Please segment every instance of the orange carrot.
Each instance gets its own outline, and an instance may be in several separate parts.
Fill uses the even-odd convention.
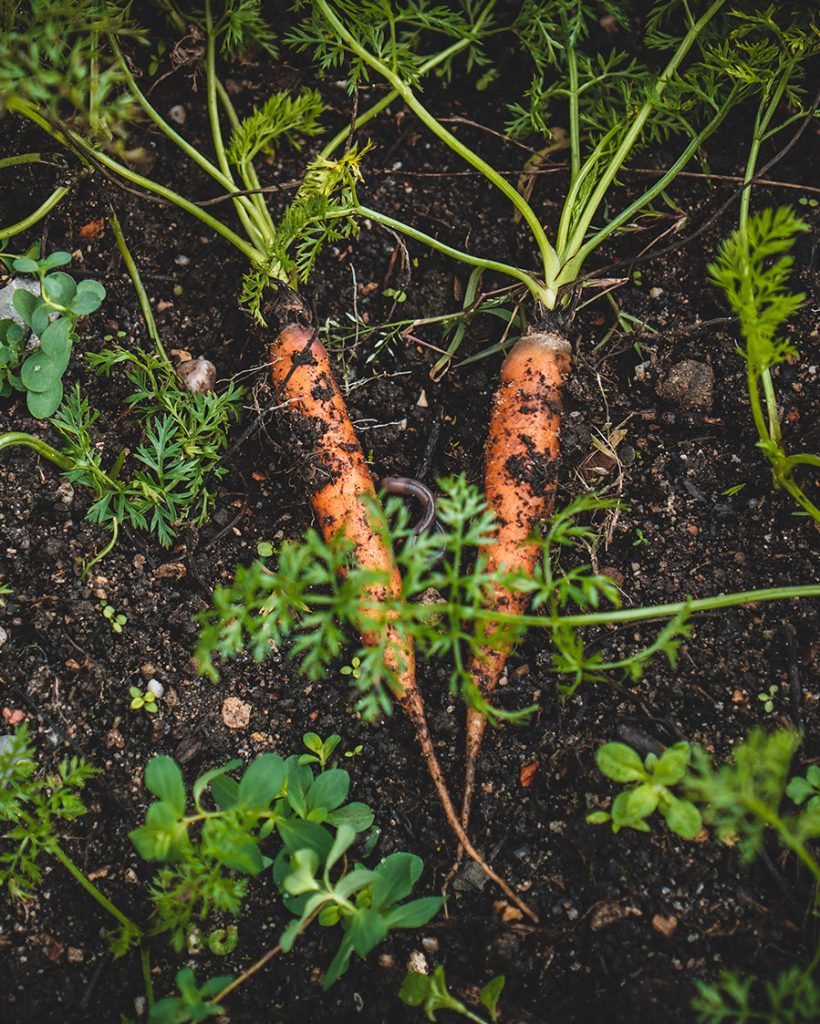
[[[557,333],[531,330],[513,346],[502,367],[500,384],[494,399],[486,451],[485,492],[490,509],[495,513],[498,526],[495,542],[482,549],[490,572],[501,569],[532,575],[538,555],[538,546],[527,543],[539,521],[551,515],[555,499],[561,413],[561,388],[570,368],[570,344]],[[468,707],[466,729],[466,767],[461,822],[466,829],[470,814],[478,757],[487,722],[484,713]],[[485,697],[495,689],[507,660],[509,650],[502,642],[497,646],[485,646],[473,661],[469,669],[473,680]],[[525,612],[528,596],[496,585],[488,596],[486,607],[496,611],[518,614]]]
[[[392,551],[373,528],[365,497],[376,500],[375,487],[323,346],[310,329],[291,323],[278,334],[269,351],[272,377],[284,406],[284,416],[294,439],[306,456],[305,467],[312,505],[324,538],[329,541],[342,532],[354,543],[352,554],[361,566],[386,573],[389,585],[370,588],[364,599],[374,606],[401,593],[401,577]],[[420,690],[416,681],[413,641],[388,624],[386,637],[364,631],[362,635],[363,644],[387,643],[395,658],[390,666],[397,676],[396,698],[414,727],[421,750],[448,822],[467,853],[521,910],[537,921],[535,914],[486,863],[472,845],[456,813],[433,745]]]

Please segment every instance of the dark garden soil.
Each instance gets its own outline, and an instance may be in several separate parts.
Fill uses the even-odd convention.
[[[503,1021],[690,1021],[693,982],[729,967],[770,979],[791,963],[805,963],[817,941],[809,877],[774,844],[752,866],[710,839],[687,844],[658,825],[649,835],[590,827],[584,816],[614,792],[594,767],[594,751],[605,741],[625,738],[646,750],[687,737],[721,756],[754,725],[800,727],[807,735],[799,763],[816,760],[820,698],[817,606],[791,601],[700,616],[675,669],[657,660],[638,684],[584,685],[568,703],[557,702],[546,636],[533,633],[512,656],[504,705],[541,704],[531,723],[490,734],[485,743],[472,829],[473,841],[541,915],[537,927],[519,919],[469,863],[453,885],[446,911],[419,933],[395,933],[326,994],[320,985],[336,936],[316,928],[228,999],[231,1022],[420,1021],[396,996],[411,952],[444,966],[451,989],[468,1001],[493,974],[504,973]],[[157,752],[176,756],[189,779],[233,757],[300,752],[303,732],[340,733],[351,758],[352,797],[372,803],[382,834],[376,853],[411,850],[426,863],[418,894],[438,892],[457,851],[402,715],[370,727],[354,713],[344,675],[310,686],[281,652],[259,665],[244,657],[223,666],[218,686],[198,678],[191,658],[197,634],[194,616],[262,542],[299,537],[312,522],[296,463],[269,425],[231,456],[212,519],[198,532],[185,527],[171,551],[130,530],[85,580],[80,572],[108,535],[85,520],[89,496],[67,491],[54,467],[19,449],[0,458],[0,577],[13,591],[0,611],[0,706],[24,712],[45,764],[77,752],[105,771],[88,786],[90,813],[72,825],[65,846],[105,893],[139,920],[150,910],[144,887],[151,874],[126,837],[145,814],[144,765]],[[628,504],[597,551],[599,565],[620,581],[627,606],[817,580],[817,531],[772,484],[755,439],[733,327],[698,325],[727,314],[704,270],[718,243],[736,224],[736,203],[689,245],[643,264],[614,295],[618,305],[657,332],[615,336],[597,349],[615,314],[605,299],[581,309],[573,324],[574,374],[568,386],[559,500],[565,502],[598,481]],[[262,407],[267,401],[262,340],[237,305],[243,263],[227,246],[172,208],[140,200],[98,175],[83,177],[43,226],[43,253],[64,248],[76,254],[72,269],[102,281],[109,293],[101,311],[81,324],[83,349],[99,351],[105,335],[124,331],[130,344],[148,345],[137,303],[107,223],[92,240],[84,227],[117,211],[149,292],[165,346],[212,359],[223,381],[240,375]],[[371,361],[372,341],[361,339],[337,357],[373,472],[436,478],[461,471],[480,484],[483,442],[500,356],[485,359],[430,382],[431,350],[409,342]],[[113,1022],[134,1014],[142,979],[134,956],[113,962],[106,948],[104,915],[62,868],[48,863],[42,889],[26,906],[0,901],[0,1019],[19,1022]],[[526,238],[503,202],[397,106],[374,127],[363,200],[473,252],[525,254]],[[355,308],[371,322],[454,310],[467,278],[463,270],[411,243],[409,265],[392,235],[365,225],[358,240],[326,252],[306,294],[319,319],[343,322]],[[241,971],[275,943],[287,916],[271,884],[261,876],[251,888],[237,950],[226,958],[178,955],[160,938],[152,950],[157,993],[171,992],[175,970],[189,963],[200,977]],[[817,450],[817,303],[811,297],[789,328],[803,358],[773,373],[790,449]],[[737,186],[697,177],[679,179],[656,218],[612,244],[599,261],[623,261],[683,215],[682,238],[704,223]],[[426,663],[419,671],[441,760],[457,794],[463,773],[463,710],[446,690],[447,666]],[[96,378],[75,354],[69,373],[100,412],[96,438],[110,460],[137,436],[124,404],[128,382]],[[497,83],[480,96],[430,81],[425,96],[437,111],[501,128],[504,104],[518,86],[516,69],[503,67]],[[769,175],[794,187],[758,187],[754,206],[797,201],[813,181],[811,130]],[[148,149],[155,177],[201,199],[212,194],[159,135],[144,127],[133,138]],[[49,170],[4,171],[0,224],[19,219],[43,201]],[[182,104],[187,135],[206,144],[202,95],[182,70],[151,94],[161,112]],[[712,172],[736,176],[744,160],[747,125],[739,116],[708,147]],[[504,171],[520,170],[526,151],[463,123],[454,129]],[[670,368],[686,359],[707,365],[715,376],[710,395],[669,391]],[[235,70],[229,84],[243,110],[272,87],[268,70],[250,64]],[[154,677],[166,687],[157,716],[129,711],[128,687]],[[2,401],[0,427],[53,436],[19,401]],[[561,171],[538,178],[533,202],[549,223],[565,179]],[[8,117],[0,125],[4,154],[49,147]],[[601,458],[597,477],[590,469],[594,440],[621,427],[620,466]],[[807,235],[795,247],[795,282],[811,296],[812,242]],[[646,625],[601,636],[608,650],[627,652],[652,635]],[[498,320],[474,323],[461,352],[476,352],[495,341]],[[230,729],[222,719],[228,697],[248,706],[248,726]],[[299,171],[295,160],[267,167],[264,180],[291,180]],[[345,93],[327,86],[335,123],[344,124]],[[118,636],[100,613],[107,603],[128,619]],[[273,88],[297,81],[302,73],[290,65],[277,72]],[[770,715],[756,696],[773,683],[780,686]],[[664,153],[647,152],[642,167],[664,166]],[[438,345],[440,337],[419,327],[420,340]],[[397,308],[383,289],[407,292]]]

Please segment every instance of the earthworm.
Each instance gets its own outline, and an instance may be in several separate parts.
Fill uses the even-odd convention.
[[[413,497],[424,506],[424,513],[416,525],[414,532],[417,536],[430,529],[436,518],[436,499],[432,490],[419,480],[406,477],[387,477],[382,479],[381,484],[382,489],[388,493],[408,497]]]

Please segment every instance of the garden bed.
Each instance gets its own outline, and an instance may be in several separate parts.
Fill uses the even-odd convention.
[[[178,211],[139,200],[97,173],[76,182],[70,196],[41,224],[42,250],[74,253],[72,272],[104,283],[104,307],[81,325],[82,350],[99,351],[107,334],[148,347],[144,325],[107,218],[115,209],[148,291],[164,346],[213,360],[220,380],[238,379],[254,389],[243,424],[234,430],[214,514],[201,529],[184,528],[168,551],[147,535],[125,528],[114,550],[82,577],[82,566],[106,543],[106,532],[84,520],[90,498],[65,486],[55,468],[20,449],[0,456],[0,578],[12,591],[0,609],[0,698],[7,721],[25,715],[44,764],[76,752],[104,771],[88,785],[90,813],[67,827],[65,845],[85,873],[136,920],[146,916],[148,870],[127,838],[146,812],[143,768],[156,753],[175,756],[189,781],[215,765],[267,751],[301,753],[303,733],[340,734],[352,780],[351,797],[371,804],[381,835],[376,853],[410,850],[425,861],[417,895],[438,892],[457,852],[407,723],[400,714],[371,726],[354,713],[343,665],[320,684],[307,682],[281,650],[259,665],[246,656],[222,664],[217,686],[196,675],[197,614],[261,544],[300,538],[312,522],[294,459],[269,422],[247,439],[242,432],[269,399],[263,334],[237,306],[243,263],[231,249]],[[620,738],[638,747],[697,740],[721,759],[755,725],[794,727],[806,733],[799,764],[815,760],[820,703],[817,604],[795,600],[697,616],[676,668],[657,658],[639,683],[584,684],[566,704],[557,701],[546,634],[532,631],[511,658],[504,701],[541,708],[529,723],[488,733],[470,834],[477,846],[540,915],[540,924],[528,923],[468,861],[451,886],[446,910],[418,932],[396,932],[325,993],[319,983],[334,948],[321,929],[312,930],[228,999],[225,1011],[232,1022],[422,1019],[396,998],[410,954],[445,968],[450,989],[468,1001],[493,974],[507,976],[500,1007],[504,1021],[690,1021],[693,983],[728,967],[767,978],[811,958],[817,939],[808,876],[772,843],[767,856],[743,866],[734,850],[711,841],[685,842],[659,826],[646,836],[591,827],[585,815],[613,794],[593,760],[601,743]],[[626,502],[597,553],[598,565],[619,583],[627,607],[817,580],[816,528],[772,482],[756,441],[733,324],[700,325],[728,315],[720,293],[707,283],[706,266],[737,220],[731,205],[696,240],[642,266],[614,294],[619,307],[647,325],[597,346],[615,316],[605,300],[580,310],[571,328],[575,353],[563,424],[559,506],[594,484]],[[374,356],[367,336],[333,354],[373,473],[435,479],[460,473],[480,485],[484,440],[500,357],[490,357],[430,381],[433,351],[406,339]],[[110,959],[100,909],[55,862],[34,898],[25,904],[2,902],[0,1007],[8,1019],[69,1022],[134,1017],[143,986],[135,958]],[[523,242],[507,204],[396,105],[367,129],[375,144],[364,165],[363,201],[393,216],[409,210],[423,230],[482,252],[515,254]],[[319,324],[355,313],[371,322],[451,311],[463,293],[467,274],[410,241],[408,265],[393,234],[365,224],[359,238],[326,250],[307,291]],[[199,978],[241,972],[273,945],[288,916],[268,886],[257,884],[240,919],[238,948],[227,956],[175,954],[161,937],[152,943],[155,992],[170,993],[178,968],[193,965]],[[803,357],[773,371],[791,448],[816,450],[816,328],[811,297],[788,328]],[[99,415],[96,438],[110,460],[139,436],[123,402],[129,387],[121,372],[102,379],[83,366],[77,347],[65,381],[80,384]],[[446,668],[422,661],[420,678],[441,762],[457,794],[463,769],[463,706],[448,693]],[[441,116],[468,116],[498,130],[506,101],[520,95],[520,74],[504,66],[477,109],[473,93],[431,78],[424,99]],[[675,182],[666,227],[682,215],[684,239],[737,188],[736,180],[690,177]],[[753,207],[798,202],[811,182],[811,128],[770,174],[785,186],[757,186]],[[201,104],[184,69],[161,83],[151,97],[160,112],[182,107],[187,137],[205,139]],[[12,222],[39,204],[48,170],[5,171],[0,223]],[[133,133],[165,183],[191,191],[190,171],[167,140],[144,126]],[[746,122],[740,114],[706,148],[712,173],[742,174]],[[501,169],[517,173],[528,153],[471,125],[450,126]],[[271,84],[265,67],[248,63],[228,77],[238,105],[264,99]],[[674,387],[672,368],[688,359],[712,370],[713,395]],[[1,124],[5,154],[43,148],[43,138],[8,116]],[[651,220],[644,231],[608,242],[600,261],[626,261],[659,229]],[[18,400],[4,399],[1,427],[52,436]],[[129,688],[155,679],[165,688],[155,715],[129,710]],[[794,287],[811,295],[814,248],[808,235],[795,245]],[[561,197],[560,173],[539,176],[531,203],[546,217]],[[476,352],[497,340],[495,320],[475,320],[461,352]],[[617,461],[596,455],[593,440],[623,429]],[[338,124],[345,124],[346,93],[328,84],[325,95]],[[308,70],[285,65],[274,86],[307,81]],[[272,179],[291,180],[300,165],[283,160],[268,168]],[[622,631],[623,650],[650,635],[640,623]],[[119,634],[101,612],[106,605],[126,618]],[[641,166],[663,166],[663,152],[648,151]],[[777,686],[769,713],[757,695]],[[204,179],[195,189],[202,199],[215,194]]]

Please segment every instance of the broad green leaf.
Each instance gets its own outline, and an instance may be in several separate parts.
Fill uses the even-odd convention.
[[[611,820],[611,816],[608,812],[599,810],[599,811],[592,812],[586,816],[586,822],[590,824],[602,824]]]
[[[67,317],[60,317],[48,325],[40,336],[40,350],[47,355],[55,357],[68,357],[71,347],[71,323]]]
[[[59,380],[50,388],[42,392],[27,391],[26,396],[27,406],[31,415],[38,419],[46,419],[54,414],[61,404],[63,396],[63,383]],[[157,711],[155,707],[149,707],[148,710]]]
[[[702,819],[699,811],[691,802],[674,798],[664,812],[668,828],[682,838],[690,840],[696,838],[702,830]]]
[[[630,827],[642,831],[649,831],[649,827],[645,821],[638,819],[631,813],[629,808],[630,790],[625,790],[617,795],[612,804],[611,815],[613,832],[617,833],[622,827]]]
[[[487,983],[481,990],[479,996],[479,1003],[486,1008],[490,1014],[492,1022],[498,1020],[497,1005],[505,984],[505,975],[499,975]]]
[[[16,311],[30,328],[32,325],[32,317],[34,310],[42,301],[40,297],[23,288],[17,288],[12,295],[12,302]]]
[[[22,326],[14,320],[8,319],[0,320],[0,340],[4,341],[7,345],[15,347],[19,346],[23,339],[24,335],[24,330]],[[20,293],[15,292],[15,295]]]
[[[287,761],[287,800],[294,811],[301,817],[305,817],[308,813],[307,794],[313,782],[313,773],[308,766],[300,765],[296,757],[290,757]]]
[[[38,273],[38,264],[32,259],[25,257],[20,257],[13,260],[12,265],[13,269],[21,273]]]
[[[384,939],[388,932],[388,927],[382,915],[372,908],[363,907],[358,909],[349,926],[348,934],[351,940],[353,948],[358,955],[363,957],[368,955],[377,944]]]
[[[322,752],[323,746],[321,738],[315,733],[309,732],[303,735],[303,740],[305,747],[313,753],[318,755]]]
[[[614,742],[603,745],[596,753],[596,762],[599,769],[605,776],[619,782],[628,782],[646,780],[647,774],[639,755],[631,748],[621,743]]]
[[[31,324],[32,331],[39,337],[47,327],[50,321],[50,309],[44,302],[38,301],[38,303],[34,308],[32,313]]]
[[[165,802],[155,802],[150,805],[147,812],[145,825],[130,832],[129,837],[142,858],[146,860],[160,860],[167,861],[174,860],[188,845],[187,829],[179,820],[174,810]]]
[[[224,810],[236,806],[238,799],[239,784],[232,778],[225,774],[217,774],[211,781],[210,785],[212,797],[219,808]]]
[[[361,832],[370,827],[374,819],[373,811],[369,806],[361,802],[353,802],[328,813],[326,818],[327,822],[338,827],[343,824],[348,825],[357,832]]]
[[[396,852],[385,858],[375,869],[377,877],[373,887],[372,907],[377,910],[389,909],[394,904],[408,895],[422,872],[423,864],[418,856],[405,852]]]
[[[349,848],[355,840],[356,834],[354,830],[348,825],[341,825],[338,829],[331,848],[326,857],[325,870],[326,875]]]
[[[77,284],[69,274],[62,272],[57,272],[48,275],[41,285],[41,289],[47,298],[58,305],[67,306],[71,303],[78,290]]]
[[[47,268],[50,269],[70,264],[72,258],[69,252],[62,251],[55,251],[45,258],[44,262]]]
[[[307,805],[309,809],[322,808],[333,810],[340,806],[345,800],[349,791],[350,781],[349,774],[341,769],[330,769],[321,773],[311,785],[307,795]]]
[[[656,786],[652,784],[643,784],[629,792],[627,803],[627,814],[629,818],[641,819],[645,818],[655,811],[659,802],[659,792]]]
[[[12,360],[12,349],[5,345],[0,344],[0,368],[5,368]]]
[[[320,860],[316,852],[311,849],[303,849],[295,851],[291,858],[290,870],[283,880],[283,887],[286,892],[292,895],[300,895],[305,893],[317,891],[320,887],[315,876],[319,866]]]
[[[653,780],[660,784],[669,786],[680,782],[686,773],[690,757],[690,745],[686,742],[680,742],[666,749],[658,761],[652,774]]]
[[[350,957],[353,951],[353,942],[350,932],[346,932],[334,957],[325,974],[322,987],[325,990],[329,989],[346,971],[349,965]]]
[[[430,979],[427,975],[410,970],[405,977],[398,994],[401,1001],[410,1006],[420,1006],[424,1004],[430,990]]]
[[[398,928],[413,929],[421,927],[429,922],[438,912],[444,903],[443,897],[422,897],[394,907],[383,915],[389,929]]]
[[[185,812],[186,800],[186,793],[182,773],[177,763],[170,757],[163,755],[152,758],[149,762],[145,772],[145,784],[147,789],[171,807],[178,816],[182,816]]]
[[[239,782],[238,802],[247,808],[267,808],[275,798],[279,796],[285,780],[286,768],[284,759],[272,753],[259,755],[250,765]]]
[[[204,791],[208,784],[218,777],[224,775],[238,767],[242,764],[241,759],[234,759],[225,765],[217,768],[212,769],[206,772],[196,780],[192,788],[193,798],[198,809],[201,810],[201,798]]]
[[[277,830],[288,852],[293,853],[300,849],[307,848],[313,850],[324,861],[333,844],[333,837],[327,829],[314,822],[296,819],[288,819],[277,823]]]
[[[80,316],[87,315],[97,310],[103,302],[106,293],[102,285],[94,281],[82,281],[78,287],[76,295],[70,304],[71,311]]]
[[[65,370],[67,363],[67,358],[50,356],[38,351],[31,354],[22,365],[21,372],[21,380],[28,391],[46,391],[57,384]]]

